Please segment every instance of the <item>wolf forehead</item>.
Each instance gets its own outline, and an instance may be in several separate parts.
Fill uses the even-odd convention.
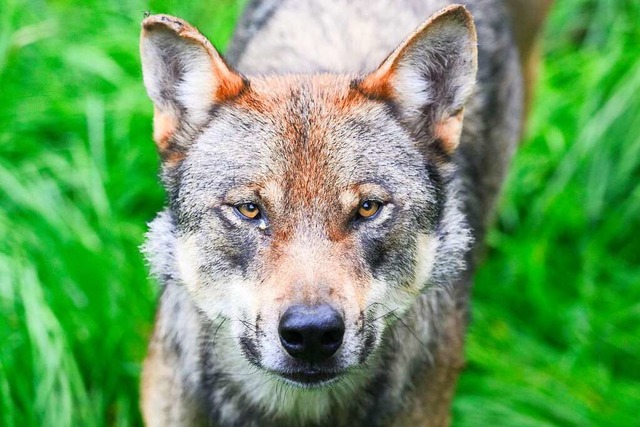
[[[373,184],[401,199],[411,191],[429,198],[427,190],[437,187],[436,167],[396,116],[393,105],[384,101],[370,98],[358,89],[356,79],[349,76],[323,75],[254,77],[234,99],[215,105],[210,112],[210,120],[194,140],[180,169],[183,180],[217,185],[202,185],[199,190],[220,195],[234,188],[256,185],[270,185],[272,196],[285,197],[290,204],[307,205],[325,197],[330,200],[343,194],[344,190],[365,191],[372,187],[359,184]]]

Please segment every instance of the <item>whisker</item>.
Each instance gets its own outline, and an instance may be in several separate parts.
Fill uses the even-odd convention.
[[[239,317],[235,320],[241,323],[245,328],[257,334],[258,331],[257,330],[254,325],[245,320],[241,319]]]

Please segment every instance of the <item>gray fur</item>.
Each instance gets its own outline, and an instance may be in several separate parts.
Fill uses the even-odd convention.
[[[337,72],[372,71],[406,37],[408,33],[427,17],[452,2],[445,0],[405,0],[394,2],[383,0],[360,1],[332,0],[320,4],[312,1],[254,0],[237,28],[231,48],[233,63],[242,72],[253,74],[330,71]],[[482,235],[489,220],[521,128],[522,84],[517,53],[504,5],[498,0],[475,0],[464,2],[473,14],[478,34],[479,63],[478,80],[474,97],[467,103],[464,128],[458,159],[461,169],[459,174],[465,181],[466,209],[474,212],[469,216],[477,233]],[[251,27],[256,12],[270,9],[271,21],[259,25],[260,37],[255,37],[257,30]],[[295,22],[281,23],[277,18],[286,19],[285,11],[296,17]],[[242,53],[235,51],[236,40],[244,48]]]
[[[167,396],[158,419],[172,425],[253,426],[338,425],[391,426],[409,422],[405,415],[419,406],[425,388],[418,379],[437,373],[440,365],[458,365],[457,354],[448,357],[447,347],[463,333],[457,319],[466,317],[471,274],[481,243],[519,134],[522,98],[518,59],[502,3],[496,0],[467,1],[475,19],[479,43],[478,84],[467,105],[460,147],[452,159],[426,164],[420,158],[439,155],[432,140],[416,148],[410,132],[401,127],[391,107],[372,100],[366,117],[342,117],[322,108],[324,95],[309,95],[314,77],[300,76],[300,90],[284,108],[305,146],[338,172],[326,178],[322,188],[345,187],[372,174],[385,181],[407,211],[385,220],[394,233],[383,234],[381,225],[358,231],[363,239],[380,234],[392,256],[369,268],[397,291],[400,309],[390,314],[383,300],[365,314],[377,319],[368,324],[375,350],[335,385],[317,390],[302,390],[285,383],[244,358],[238,336],[246,321],[259,331],[245,333],[265,353],[273,340],[252,316],[228,306],[215,306],[228,290],[221,284],[245,280],[261,271],[260,249],[272,230],[242,228],[226,210],[215,208],[232,188],[264,177],[293,176],[308,164],[293,162],[294,150],[281,135],[289,131],[269,113],[247,115],[230,105],[220,105],[192,143],[182,164],[164,168],[170,206],[151,223],[144,251],[163,290],[153,344],[160,349],[162,363],[174,368],[171,382],[155,385]],[[363,1],[253,0],[241,20],[230,48],[230,60],[257,90],[270,81],[256,75],[296,73],[349,73],[346,82],[373,70],[420,22],[450,2],[442,0]],[[421,284],[421,294],[408,302],[403,291],[414,276],[419,233],[433,235],[439,243],[428,282]],[[321,254],[328,240],[317,225],[332,218],[334,206],[323,206],[319,201],[311,218],[300,216],[296,230],[316,245],[310,253]],[[255,399],[250,390],[266,383],[283,403],[277,407]],[[181,262],[193,265],[203,288],[186,287]],[[284,203],[273,208],[279,215],[297,218],[302,213]],[[178,260],[185,239],[199,249],[186,260]],[[221,288],[218,300],[193,298],[196,292]],[[365,344],[353,338],[353,354],[364,351]],[[313,134],[316,125],[330,130],[320,137]],[[291,190],[284,182],[281,189],[287,196]],[[447,422],[434,414],[433,423]],[[341,353],[345,366],[353,361]],[[333,144],[324,148],[322,137]],[[370,144],[358,145],[363,137]],[[257,249],[241,251],[239,246]]]

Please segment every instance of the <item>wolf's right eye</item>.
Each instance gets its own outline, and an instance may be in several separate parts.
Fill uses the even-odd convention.
[[[260,208],[256,204],[252,203],[244,203],[233,206],[238,213],[247,219],[254,220],[260,219],[261,215]]]
[[[358,209],[357,213],[360,218],[366,219],[370,219],[374,217],[378,212],[382,206],[381,202],[374,200],[364,200],[360,205]]]

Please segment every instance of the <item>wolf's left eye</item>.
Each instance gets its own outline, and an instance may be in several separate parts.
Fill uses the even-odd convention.
[[[252,203],[242,203],[234,206],[234,207],[238,213],[247,219],[256,220],[261,218],[261,210],[256,204]]]
[[[374,200],[364,200],[360,205],[358,209],[357,213],[360,218],[367,219],[373,218],[379,211],[382,206],[381,202]]]

